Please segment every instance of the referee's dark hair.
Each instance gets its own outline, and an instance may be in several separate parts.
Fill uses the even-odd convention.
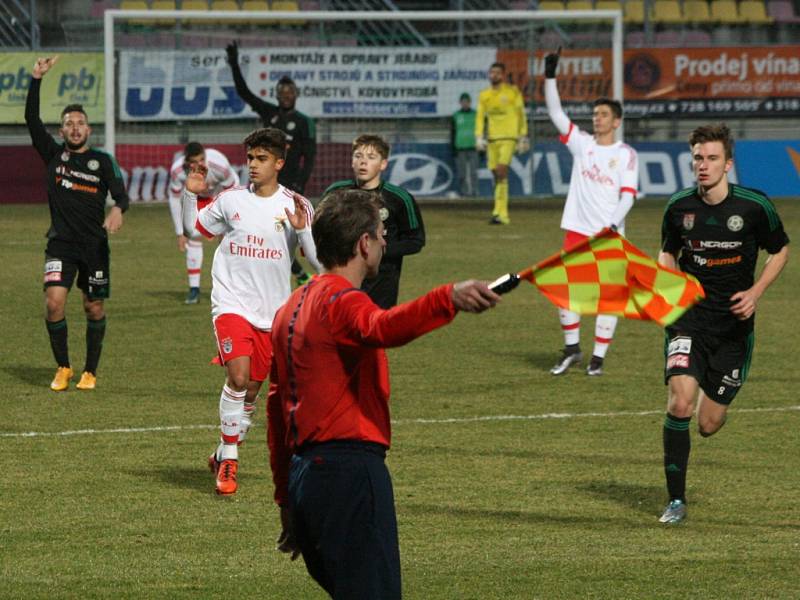
[[[276,158],[285,160],[287,148],[287,143],[286,134],[281,130],[274,128],[263,128],[252,131],[245,139],[244,142],[246,149],[257,148],[261,148],[273,154]]]
[[[690,148],[699,143],[699,144],[717,141],[721,142],[723,146],[726,160],[732,159],[734,152],[734,139],[727,125],[723,123],[701,126],[695,129],[690,136],[689,141]]]
[[[312,234],[316,248],[318,259],[327,270],[339,266],[345,266],[356,254],[356,245],[363,234],[367,233],[370,237],[377,238],[378,228],[382,226],[379,210],[381,205],[379,194],[373,191],[353,189],[337,189],[326,195],[316,209],[312,227]]]

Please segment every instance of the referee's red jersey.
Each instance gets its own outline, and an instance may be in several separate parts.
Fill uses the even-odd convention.
[[[268,439],[276,502],[282,505],[287,497],[287,484],[290,458],[294,450],[304,444],[338,440],[354,440],[374,442],[389,448],[391,439],[390,417],[388,404],[390,392],[387,356],[382,348],[400,346],[453,320],[456,313],[452,300],[452,284],[439,287],[413,301],[385,310],[380,308],[363,292],[339,275],[325,274],[296,289],[275,315],[272,331],[273,356],[268,403]]]

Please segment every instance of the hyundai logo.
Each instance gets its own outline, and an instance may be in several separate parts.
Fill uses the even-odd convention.
[[[445,162],[429,155],[418,153],[408,153],[406,154],[397,154],[389,158],[388,178],[391,183],[405,188],[408,192],[422,196],[438,194],[450,189],[453,179],[452,170]]]

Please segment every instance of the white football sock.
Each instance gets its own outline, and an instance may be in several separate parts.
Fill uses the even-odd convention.
[[[202,242],[191,239],[186,242],[186,261],[189,287],[200,287],[200,282],[203,259],[203,246]]]
[[[605,315],[598,315],[596,319],[595,334],[595,341],[593,355],[604,359],[614,335],[618,320],[617,316]]]
[[[223,460],[231,459],[235,460],[238,459],[238,451],[237,446],[239,439],[244,408],[244,399],[246,394],[246,390],[238,391],[234,391],[226,385],[223,388],[220,400],[219,410],[221,426],[221,435],[223,446],[221,454],[219,452],[217,457]]]
[[[256,413],[256,405],[258,398],[256,397],[253,402],[244,402],[244,407],[240,430],[239,439],[240,445],[244,440],[252,424],[252,421]]]
[[[559,319],[564,336],[565,342],[565,346],[575,345],[579,343],[580,335],[580,315],[574,312],[563,309],[558,309]]]

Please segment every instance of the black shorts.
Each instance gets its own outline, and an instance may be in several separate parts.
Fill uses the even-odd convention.
[[[88,244],[79,244],[52,239],[48,243],[45,253],[44,278],[44,289],[54,286],[65,287],[70,290],[77,274],[77,286],[92,300],[110,298],[110,255],[108,241],[104,239],[94,241]]]
[[[746,379],[750,368],[754,343],[754,333],[738,338],[726,338],[705,334],[690,334],[681,332],[673,328],[667,328],[665,340],[665,384],[672,375],[689,375],[695,378],[706,395],[720,404],[730,405]]]

